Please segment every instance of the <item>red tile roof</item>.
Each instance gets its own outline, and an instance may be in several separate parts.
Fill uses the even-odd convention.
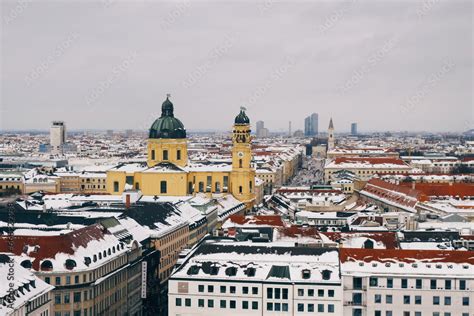
[[[426,201],[427,199],[426,195],[419,191],[411,188],[411,182],[410,187],[394,184],[384,181],[380,179],[375,178],[368,181],[361,193],[366,192],[377,196],[393,202],[398,204],[410,207],[414,207],[418,201]]]
[[[45,236],[13,236],[13,251],[11,251],[8,244],[9,242],[9,237],[4,235],[0,237],[0,252],[12,252],[16,255],[21,255],[24,251],[24,246],[31,246],[29,247],[39,246],[37,253],[33,251],[29,253],[30,257],[37,259],[33,261],[33,267],[37,272],[39,269],[39,264],[43,259],[54,258],[57,253],[64,253],[73,255],[78,247],[86,247],[89,242],[93,240],[101,240],[105,234],[110,234],[104,227],[99,224],[95,224],[93,225],[79,229],[63,235]]]
[[[341,248],[339,252],[341,262],[362,261],[368,263],[372,261],[391,262],[401,262],[412,263],[422,261],[433,263],[443,262],[448,263],[465,263],[473,265],[474,263],[474,251],[459,251],[437,250],[412,250],[390,249],[367,249],[345,248]]]
[[[387,157],[339,157],[334,160],[335,164],[350,163],[359,163],[380,164],[393,164],[397,165],[406,166],[406,163],[402,160],[397,158]]]
[[[459,196],[462,198],[472,196],[474,196],[474,183],[451,183],[453,184],[445,183],[415,183],[415,189],[420,192],[421,192],[427,196]],[[401,185],[405,187],[411,186],[411,183],[402,183]]]
[[[284,223],[279,215],[257,215],[253,216],[235,215],[231,215],[228,220],[238,225],[261,226],[268,226],[283,227]]]

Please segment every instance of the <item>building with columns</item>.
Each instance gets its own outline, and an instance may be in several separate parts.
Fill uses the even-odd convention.
[[[186,131],[182,122],[174,116],[174,107],[168,96],[162,105],[162,114],[152,125],[149,132],[146,163],[129,163],[119,164],[107,172],[107,192],[111,194],[121,194],[127,190],[140,190],[144,195],[159,196],[178,196],[193,195],[199,192],[211,194],[231,194],[249,208],[254,205],[255,197],[255,170],[251,164],[252,158],[250,128],[250,121],[243,107],[235,118],[232,135],[233,144],[232,153],[232,164],[224,163],[193,163],[188,160]]]

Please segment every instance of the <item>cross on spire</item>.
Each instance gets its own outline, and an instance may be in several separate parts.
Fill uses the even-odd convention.
[[[246,107],[242,106],[240,108],[241,111],[246,111]]]
[[[167,93],[166,95],[168,99],[171,97],[171,94]]]

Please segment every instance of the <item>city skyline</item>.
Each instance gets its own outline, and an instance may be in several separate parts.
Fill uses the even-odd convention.
[[[303,129],[303,118],[309,113],[318,112],[321,126],[325,126],[331,116],[339,127],[336,132],[349,131],[351,121],[357,121],[367,131],[410,131],[463,132],[473,127],[472,93],[472,54],[471,3],[467,1],[448,2],[378,3],[372,1],[350,2],[287,3],[259,2],[218,4],[178,2],[133,4],[120,1],[108,1],[94,3],[26,2],[20,10],[16,1],[3,1],[2,55],[3,73],[0,130],[46,129],[52,120],[66,120],[71,130],[90,129],[129,129],[146,130],[159,114],[159,106],[167,92],[178,107],[178,114],[190,131],[212,127],[217,130],[229,130],[231,119],[240,106],[246,106],[254,121],[265,118],[268,129],[286,131],[290,119],[293,123],[293,130]],[[207,14],[213,15],[216,19],[206,20]],[[50,23],[39,23],[45,19]]]

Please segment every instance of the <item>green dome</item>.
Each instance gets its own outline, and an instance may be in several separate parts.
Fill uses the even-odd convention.
[[[161,117],[155,120],[150,129],[149,134],[149,138],[156,138],[154,139],[163,138],[186,138],[186,131],[182,122],[178,119],[174,117],[174,106],[167,96],[167,99],[163,102],[162,107],[162,112]]]
[[[245,109],[243,108],[241,108],[240,112],[235,118],[234,124],[250,124],[250,121],[248,117],[245,112]]]

